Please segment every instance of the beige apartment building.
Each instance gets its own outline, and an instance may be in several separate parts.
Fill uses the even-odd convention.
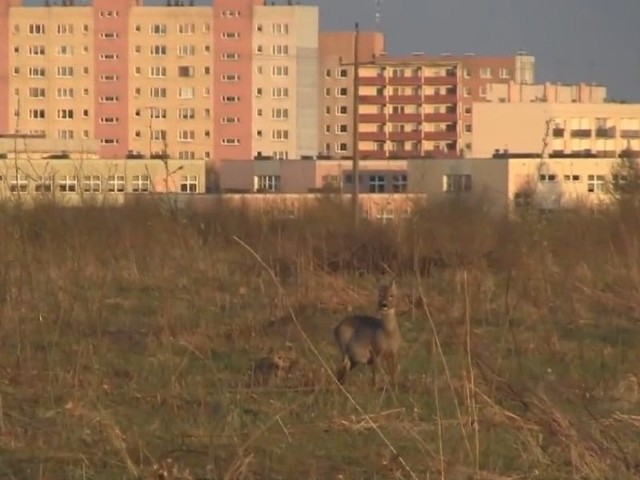
[[[528,103],[479,103],[474,105],[473,119],[475,127],[473,131],[473,152],[475,157],[491,157],[497,150],[502,151],[506,150],[512,154],[526,154],[546,157],[573,156],[594,156],[606,158],[616,157],[624,150],[633,155],[640,154],[640,104],[600,103],[530,102]]]
[[[529,84],[517,83],[512,81],[508,83],[493,83],[488,85],[486,100],[490,102],[509,103],[529,102],[570,103],[604,103],[607,98],[607,91],[606,87],[601,85],[581,83],[573,85],[547,82],[539,84]]]
[[[252,148],[254,157],[271,157],[281,159],[312,156],[317,154],[318,136],[317,130],[318,114],[318,67],[319,59],[318,30],[318,7],[299,5],[268,5],[254,7],[253,19],[255,32],[253,38],[255,74],[253,78],[254,113],[252,122],[253,132]]]

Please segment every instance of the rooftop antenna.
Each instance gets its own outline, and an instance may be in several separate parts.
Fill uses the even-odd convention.
[[[382,8],[383,0],[374,0],[375,6],[375,28],[377,32],[382,32]]]

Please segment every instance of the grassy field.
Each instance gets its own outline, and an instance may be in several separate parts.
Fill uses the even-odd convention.
[[[352,230],[349,212],[328,200],[296,220],[265,219],[221,204],[206,211],[173,211],[157,204],[118,208],[3,208],[0,218],[0,478],[15,479],[382,479],[386,478],[505,479],[631,479],[640,477],[640,399],[638,391],[640,328],[640,209],[622,205],[605,212],[570,211],[541,216],[531,212],[510,220],[491,218],[480,205],[448,204],[421,209],[397,226],[364,223]],[[331,329],[346,312],[374,312],[377,279],[387,266],[398,275],[402,294],[399,310],[404,339],[397,389],[372,389],[368,370],[354,370],[344,393],[331,378],[338,359]]]

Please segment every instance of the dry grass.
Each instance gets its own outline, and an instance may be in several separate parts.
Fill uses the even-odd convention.
[[[543,216],[532,213],[510,220],[487,216],[479,205],[451,204],[423,208],[395,227],[363,222],[357,232],[350,228],[351,213],[328,200],[299,219],[262,218],[219,204],[210,211],[171,211],[156,205],[104,208],[60,209],[46,204],[32,210],[0,208],[3,236],[0,242],[0,479],[112,479],[389,478],[503,479],[531,478],[632,479],[640,476],[640,395],[638,387],[640,300],[640,210],[627,206],[604,212],[570,211]],[[406,343],[400,353],[399,389],[371,391],[366,373],[355,374],[349,391],[358,408],[346,398],[315,353],[333,366],[339,357],[330,332],[345,311],[373,311],[377,278],[388,266],[400,275],[403,298],[400,318]],[[243,241],[260,257],[263,265],[234,236]]]

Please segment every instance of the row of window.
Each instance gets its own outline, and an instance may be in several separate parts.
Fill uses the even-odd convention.
[[[358,176],[358,181],[359,185],[365,185],[367,193],[385,193],[389,192],[398,193],[403,193],[407,192],[408,184],[407,174],[401,172],[389,175],[381,174],[362,174]],[[281,188],[281,179],[280,175],[258,175],[254,177],[254,190],[261,192],[279,192]],[[340,178],[336,175],[324,175],[322,178],[323,186],[340,187]],[[345,174],[342,181],[344,185],[353,185],[353,174]]]
[[[146,193],[154,190],[149,175],[145,174],[132,176],[127,186],[125,174],[108,175],[105,179],[100,175],[85,175],[80,178],[75,175],[45,175],[34,179],[25,175],[11,176],[8,180],[9,191],[13,193],[28,193],[32,191],[36,193],[52,193],[56,191],[62,193],[99,193],[103,192],[112,193]],[[179,191],[186,193],[198,193],[198,175],[183,175],[180,180]]]

